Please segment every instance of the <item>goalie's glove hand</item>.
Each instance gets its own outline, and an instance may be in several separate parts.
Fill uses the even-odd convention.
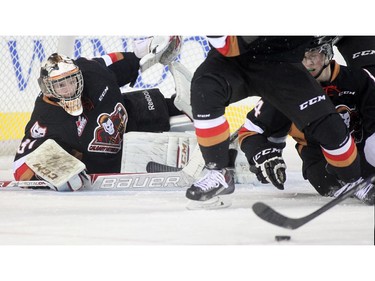
[[[140,67],[142,72],[146,70],[154,64],[159,63],[166,65],[174,61],[180,52],[182,41],[180,36],[155,36],[142,40],[144,41],[137,40],[133,42],[133,51],[137,57],[141,58],[140,63]]]
[[[250,171],[256,174],[258,180],[262,183],[267,183],[271,182],[277,189],[283,190],[286,179],[286,165],[282,157],[282,151],[286,144],[284,143],[268,143],[267,145],[260,148],[256,151],[250,162]]]
[[[54,189],[56,191],[63,192],[76,191],[82,188],[87,185],[90,185],[90,178],[87,174],[85,170],[83,170],[83,171],[71,177],[65,182],[58,186],[53,185],[51,184],[50,188]],[[43,178],[38,176],[37,178],[43,180],[47,180]]]

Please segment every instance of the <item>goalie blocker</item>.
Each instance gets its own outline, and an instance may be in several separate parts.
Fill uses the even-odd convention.
[[[89,180],[85,172],[86,165],[68,153],[53,140],[52,139],[48,139],[34,151],[27,156],[26,163],[35,174],[37,178],[44,180],[50,184],[49,187],[57,191],[76,191],[83,187]]]

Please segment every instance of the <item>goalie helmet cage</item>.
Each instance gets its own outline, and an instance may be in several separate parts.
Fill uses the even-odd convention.
[[[36,97],[40,91],[37,81],[40,71],[41,64],[47,59],[49,55],[57,51],[74,59],[82,56],[88,58],[100,56],[110,52],[123,51],[132,51],[132,41],[143,37],[101,36],[0,36],[0,148],[0,156],[14,156],[24,132],[24,128],[30,117]],[[144,73],[140,73],[133,88],[125,87],[121,91],[158,87],[165,96],[169,97],[175,93],[174,81],[166,65],[157,64],[149,69]],[[202,36],[183,36],[183,44],[177,60],[193,73],[206,56],[210,48],[207,40]],[[251,109],[258,98],[253,97],[228,106],[226,114],[233,133],[244,121],[246,113]]]

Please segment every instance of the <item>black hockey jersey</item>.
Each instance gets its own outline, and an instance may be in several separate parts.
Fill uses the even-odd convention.
[[[314,40],[314,36],[207,36],[212,47],[213,47],[222,54],[229,57],[241,55],[247,56],[250,60],[259,61],[274,61],[297,62],[301,62],[303,58],[305,50],[310,47],[311,42]]]
[[[100,58],[91,60],[80,58],[74,61],[83,73],[84,87],[82,94],[83,113],[79,116],[73,116],[66,113],[64,109],[51,101],[40,93],[37,99],[30,120],[25,128],[25,134],[14,159],[14,175],[17,180],[26,180],[31,178],[33,174],[25,163],[25,156],[33,151],[48,139],[53,139],[64,149],[81,160],[86,166],[88,173],[121,172],[122,138],[125,131],[128,118],[127,112],[124,106],[124,100],[119,87],[135,81],[138,75],[139,59],[132,53],[124,53],[124,59],[115,62],[107,67],[104,60]]]
[[[331,61],[330,65],[332,72],[331,81],[321,83],[322,87],[333,103],[350,130],[359,148],[363,145],[366,138],[375,132],[375,82],[371,74],[360,68],[351,68],[339,65],[335,61]],[[315,143],[314,139],[305,135],[294,126],[287,116],[284,115],[265,100],[260,100],[253,110],[248,113],[247,117],[258,130],[256,133],[261,133],[267,137],[281,138],[289,133],[294,139],[301,144],[306,144],[306,141],[311,144]]]

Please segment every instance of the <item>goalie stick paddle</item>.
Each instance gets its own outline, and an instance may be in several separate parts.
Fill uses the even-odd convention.
[[[281,214],[266,204],[261,202],[258,202],[253,205],[252,208],[255,214],[262,219],[270,223],[284,228],[291,229],[296,229],[307,223],[341,202],[355,194],[355,192],[365,187],[369,184],[373,184],[375,181],[375,174],[363,180],[361,183],[344,192],[335,198],[312,213],[306,216],[299,218],[290,218]]]

